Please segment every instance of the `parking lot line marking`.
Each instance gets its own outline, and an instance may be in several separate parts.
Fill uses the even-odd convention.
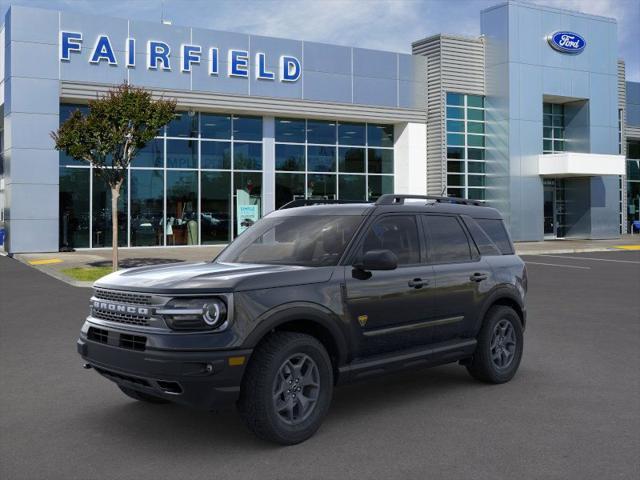
[[[614,246],[614,248],[622,250],[633,251],[635,251],[640,250],[640,245],[623,245],[619,246]]]
[[[40,260],[37,260],[29,261],[29,264],[34,265],[40,265],[55,264],[64,262],[60,259],[44,259]]]
[[[557,264],[545,263],[535,262],[525,261],[526,264],[542,265],[547,266],[553,266],[570,268],[579,269],[591,269],[591,267],[578,266],[572,265],[567,265]]]
[[[640,264],[640,261],[624,260],[610,259],[606,259],[590,257],[563,256],[561,255],[537,255],[537,256],[553,258],[574,259],[581,260],[600,261],[620,263],[625,263]]]

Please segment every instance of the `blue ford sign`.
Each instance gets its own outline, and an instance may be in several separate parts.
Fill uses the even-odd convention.
[[[586,42],[582,36],[573,32],[565,31],[557,31],[547,37],[547,41],[552,48],[563,53],[574,54],[578,54],[582,52],[586,46]]]

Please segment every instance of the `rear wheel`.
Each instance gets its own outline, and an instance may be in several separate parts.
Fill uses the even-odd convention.
[[[477,339],[478,343],[473,357],[467,367],[470,374],[476,379],[490,383],[504,383],[512,379],[520,365],[523,349],[523,337],[521,321],[518,315],[512,308],[505,306],[494,306],[487,313],[482,327]]]
[[[259,437],[266,440],[285,445],[300,443],[313,435],[319,427],[329,407],[333,389],[333,373],[331,361],[323,345],[313,337],[305,334],[290,332],[275,332],[256,348],[244,375],[239,402],[239,410],[248,427]]]
[[[169,401],[163,398],[155,396],[119,385],[118,384],[119,389],[126,395],[136,400],[146,402],[148,403],[161,404],[169,403]]]

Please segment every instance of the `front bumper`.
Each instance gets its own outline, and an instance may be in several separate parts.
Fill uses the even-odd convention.
[[[86,363],[102,375],[120,385],[185,405],[201,409],[210,410],[232,403],[238,398],[243,373],[251,354],[251,350],[172,351],[148,349],[141,351],[122,347],[111,341],[111,337],[117,337],[119,332],[109,333],[109,339],[89,339],[83,332],[77,342],[77,350]]]

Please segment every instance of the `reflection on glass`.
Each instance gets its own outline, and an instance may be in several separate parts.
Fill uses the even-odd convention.
[[[193,138],[198,136],[198,114],[194,112],[177,112],[174,114],[174,118],[166,127],[168,137],[178,137]]]
[[[130,223],[131,237],[131,246],[152,246],[163,245],[163,199],[164,179],[162,170],[139,170],[131,169],[130,173],[131,177],[130,211],[131,215]]]
[[[293,200],[305,198],[305,174],[276,173],[275,178],[276,209]]]
[[[93,191],[92,234],[93,248],[112,247],[112,230],[111,189],[103,178],[98,175],[94,168]],[[120,191],[120,195],[118,199],[118,246],[127,246],[127,180],[125,179]]]
[[[167,215],[165,232],[167,240],[167,245],[198,245],[197,200],[197,172],[183,171],[169,171],[167,174],[167,196],[166,200],[167,208]]]
[[[60,108],[59,123],[61,125],[70,117],[72,113],[78,110],[84,115],[88,114],[89,109],[87,105],[77,104],[60,104]],[[59,154],[59,166],[68,165],[85,166],[89,166],[88,162],[81,160],[77,160],[69,156],[65,155],[65,153],[61,151]]]
[[[209,139],[231,139],[231,115],[220,115],[208,113],[201,113],[200,124],[201,122],[201,137]]]
[[[305,171],[305,149],[304,145],[275,144],[275,166],[276,170],[291,171]]]
[[[459,134],[447,133],[447,145],[462,146],[464,146],[464,136],[463,134]]]
[[[346,145],[360,145],[364,146],[366,143],[366,139],[365,124],[363,123],[340,122],[338,126],[338,143]]]
[[[234,169],[239,170],[262,170],[262,143],[242,143],[234,142]]]
[[[469,188],[468,191],[468,196],[467,198],[474,200],[485,200],[485,189]]]
[[[464,148],[458,147],[448,147],[447,150],[447,158],[452,159],[464,159]]]
[[[334,172],[336,168],[336,151],[335,147],[325,146],[310,146],[307,147],[307,162],[309,171],[322,172]]]
[[[307,198],[314,199],[336,199],[336,175],[310,174],[309,173],[307,183]]]
[[[206,169],[231,169],[231,142],[207,141],[201,141],[201,168]]]
[[[59,191],[59,236],[61,248],[89,248],[89,198],[90,168],[60,168]]]
[[[231,220],[230,211],[230,190],[231,188],[229,172],[202,172],[201,177],[201,243],[206,244],[227,243],[230,239],[230,224]]]
[[[347,148],[341,147],[339,150],[339,172],[365,173],[365,148]]]
[[[163,167],[164,147],[164,139],[153,139],[146,144],[144,148],[140,149],[132,162],[132,166],[137,167],[144,167],[161,168]]]
[[[464,95],[459,93],[447,92],[446,97],[446,101],[447,105],[460,105],[460,106],[464,105]]]
[[[303,143],[305,142],[305,120],[301,119],[296,119],[276,118],[275,123],[275,140],[278,142]]]
[[[336,144],[336,123],[331,121],[307,120],[307,143],[324,144]]]
[[[447,120],[447,128],[446,128],[448,132],[464,132],[464,121]]]
[[[167,168],[197,168],[198,162],[198,144],[197,140],[167,140]]]
[[[468,95],[467,98],[467,106],[470,107],[480,108],[484,108],[484,96]]]
[[[342,200],[366,200],[366,177],[363,175],[339,175],[339,198]]]
[[[368,169],[369,173],[388,173],[390,174],[394,172],[393,159],[393,150],[381,149],[368,149]]]
[[[367,129],[367,142],[369,146],[378,147],[394,147],[394,128],[393,124],[389,124],[385,125],[381,124],[368,124]]]
[[[233,134],[235,140],[239,140],[262,141],[262,117],[254,116],[233,116]]]
[[[368,200],[373,201],[377,200],[381,195],[394,193],[394,177],[389,175],[373,175],[368,177]]]
[[[466,176],[462,175],[449,174],[448,176],[447,174],[447,184],[451,186],[464,186],[465,184],[465,177]]]

